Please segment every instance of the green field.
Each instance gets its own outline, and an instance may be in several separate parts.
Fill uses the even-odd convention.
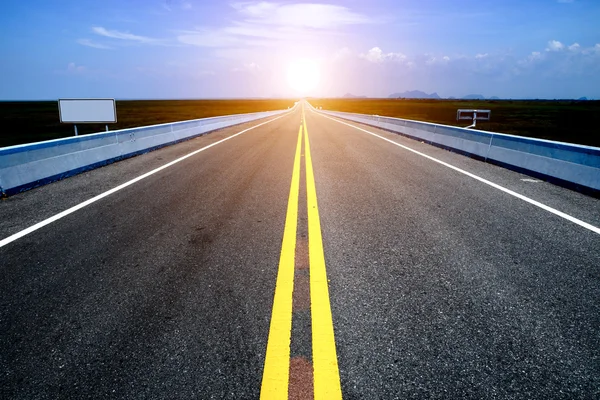
[[[128,101],[118,99],[116,103],[118,123],[109,124],[109,129],[113,130],[215,116],[285,109],[294,105],[294,100],[279,99],[275,100],[134,100]],[[72,124],[61,124],[59,120],[58,105],[57,101],[49,101],[35,102],[0,102],[0,122],[2,129],[0,136],[0,147],[66,137],[74,135],[74,129]],[[99,132],[105,130],[105,124],[78,124],[78,130],[79,134]]]
[[[593,146],[600,147],[600,101],[492,100],[472,101],[450,100],[416,100],[394,99],[308,99],[313,106],[329,110],[381,115],[464,127],[470,125],[469,121],[456,121],[456,109],[491,109],[491,122],[477,122],[477,129]]]

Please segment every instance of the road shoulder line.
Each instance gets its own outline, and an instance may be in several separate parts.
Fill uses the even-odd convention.
[[[60,219],[81,209],[125,188],[135,183],[159,172],[201,152],[256,128],[274,121],[290,114],[287,113],[251,127],[235,134],[199,149],[159,167],[107,191],[89,199],[70,208],[31,226],[12,235],[0,240],[0,249],[10,243]]]
[[[316,113],[323,117],[348,126],[366,133],[388,142],[409,151],[463,174],[501,191],[533,205],[587,229],[597,234],[600,234],[600,228],[574,217],[559,210],[553,208],[495,183],[481,177],[431,156],[423,153],[367,130],[320,113]]]

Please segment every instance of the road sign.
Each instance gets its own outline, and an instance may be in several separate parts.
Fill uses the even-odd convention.
[[[114,99],[58,99],[60,123],[72,123],[76,124],[81,123],[117,123],[116,107]],[[77,127],[75,124],[75,135],[77,135]],[[105,129],[108,131],[108,124]]]
[[[458,109],[457,112],[457,120],[472,120],[473,124],[466,128],[471,128],[476,126],[476,120],[485,121],[489,121],[491,117],[491,110],[466,109]]]

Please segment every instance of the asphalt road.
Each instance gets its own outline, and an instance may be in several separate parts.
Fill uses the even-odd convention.
[[[268,341],[274,340],[272,316],[285,227],[296,220],[295,253],[289,384],[290,399],[311,396],[313,382],[324,376],[313,364],[311,337],[319,310],[311,309],[309,297],[317,292],[309,276],[316,263],[313,249],[322,244],[338,369],[327,376],[327,387],[340,386],[344,399],[535,399],[600,399],[600,234],[387,141],[306,109],[306,133],[300,132],[302,113],[300,109],[207,149],[63,217],[0,248],[0,399],[114,398],[141,399],[251,399],[260,397]],[[0,240],[193,151],[252,127],[256,122],[222,130],[26,192],[0,201]],[[371,132],[455,166],[600,228],[600,200],[384,131],[361,126]],[[310,182],[315,186],[322,240],[317,244],[310,197]],[[298,201],[297,217],[290,218],[291,200]],[[298,195],[290,196],[297,173]],[[307,157],[306,134],[310,140],[311,157]]]

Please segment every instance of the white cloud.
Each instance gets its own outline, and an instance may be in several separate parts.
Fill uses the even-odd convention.
[[[352,11],[345,7],[336,5],[312,3],[297,3],[287,4],[263,1],[259,2],[247,2],[235,3],[231,5],[239,16],[228,25],[220,28],[210,28],[204,27],[194,30],[182,31],[177,38],[181,43],[204,47],[235,47],[255,46],[266,47],[280,45],[286,45],[290,42],[297,43],[311,41],[315,42],[322,41],[325,35],[332,35],[339,36],[343,31],[343,26],[372,23],[374,19]]]
[[[346,25],[366,24],[374,22],[374,19],[358,13],[354,12],[343,6],[329,4],[307,3],[284,4],[260,1],[262,2],[250,2],[234,3],[232,6],[238,11],[250,19],[250,21],[261,24],[289,26],[292,27],[305,27],[321,29],[331,29]]]
[[[93,27],[92,31],[98,35],[114,39],[124,40],[137,42],[147,44],[158,44],[159,40],[143,36],[132,34],[128,32],[122,32],[115,30],[108,30],[103,27]]]
[[[87,39],[81,39],[77,40],[78,44],[89,47],[100,49],[112,49],[112,47],[102,44],[91,41],[93,40]]]
[[[251,63],[245,63],[240,67],[236,67],[231,69],[232,72],[244,72],[257,73],[261,71],[262,71],[262,67],[258,64],[254,62],[249,62]]]
[[[404,71],[411,67],[425,74],[444,71],[454,74],[464,74],[469,73],[486,77],[486,79],[511,79],[511,77],[533,74],[542,74],[546,76],[569,76],[590,74],[600,71],[600,43],[588,48],[577,43],[566,45],[556,40],[548,41],[547,47],[543,50],[533,51],[522,58],[518,58],[510,52],[498,53],[479,53],[472,55],[450,55],[425,53],[408,56],[400,53],[387,53],[377,46],[358,56],[374,64],[382,64],[388,61],[400,61]]]
[[[540,52],[532,52],[530,56],[529,57],[530,60],[534,60],[541,59],[542,57]]]
[[[278,5],[274,3],[268,2],[239,2],[237,3],[233,3],[231,6],[237,10],[249,15],[254,16],[260,16],[265,14],[270,13],[277,9]]]
[[[199,31],[187,31],[177,36],[177,40],[182,43],[202,47],[227,47],[243,44],[240,40],[234,36],[225,34],[223,32],[206,30],[201,30]]]
[[[161,79],[178,77],[179,78],[199,80],[206,80],[208,76],[216,75],[215,71],[208,69],[204,69],[203,66],[192,63],[172,60],[167,62],[164,64],[167,68],[162,67],[158,65],[146,66],[139,66],[135,67],[135,71],[149,77],[157,78]]]
[[[67,72],[70,73],[74,74],[78,74],[82,73],[86,71],[86,67],[80,65],[76,65],[74,62],[70,62],[67,66]]]
[[[515,69],[515,75],[539,75],[545,78],[583,76],[592,74],[598,74],[600,71],[600,53],[595,51],[593,47],[584,47],[577,43],[567,46],[556,40],[551,40],[545,52],[535,51],[525,58],[516,62]]]
[[[232,60],[239,63],[241,59],[242,60],[253,59],[262,54],[256,52],[255,48],[247,46],[239,47],[225,47],[215,48],[213,51],[215,58]]]
[[[544,89],[553,94],[555,82],[580,82],[583,92],[577,96],[591,96],[587,89],[600,75],[600,43],[588,43],[572,40],[570,44],[554,40],[549,42],[543,41],[526,53],[518,55],[512,50],[483,52],[468,54],[442,53],[424,53],[406,54],[400,63],[388,62],[391,57],[387,57],[390,51],[395,52],[400,48],[373,47],[364,49],[363,54],[357,54],[344,60],[344,71],[340,73],[340,68],[332,67],[329,74],[343,82],[329,89],[337,91],[338,95],[347,92],[372,96],[386,96],[393,91],[416,89],[428,92],[438,91],[442,96],[459,94],[463,91],[498,96],[546,96]]]
[[[161,4],[162,8],[168,12],[172,12],[175,8],[180,8],[180,9],[185,11],[193,9],[193,6],[191,2],[186,0],[175,0],[177,1],[169,0],[163,0],[165,1]]]
[[[546,49],[546,51],[560,51],[564,49],[566,47],[560,41],[552,40],[548,42],[548,46]]]
[[[385,53],[378,47],[373,47],[366,53],[360,55],[360,57],[374,63],[382,63],[386,61],[402,61],[406,59],[405,55],[401,53],[395,53],[391,52],[389,53]]]
[[[334,52],[331,58],[334,60],[341,60],[349,57],[353,55],[353,52],[347,47],[343,47]]]
[[[431,55],[427,55],[426,53],[425,58],[426,56],[425,64],[428,65],[448,64],[449,60],[451,59],[447,56],[440,56],[442,57]]]
[[[88,78],[93,77],[106,76],[104,77],[111,75],[108,71],[100,69],[96,69],[92,68],[82,65],[80,65],[75,62],[69,62],[65,68],[54,70],[54,73],[61,75],[67,75],[84,77]]]
[[[540,52],[536,51],[534,51],[524,59],[522,60],[517,61],[517,65],[520,67],[527,68],[545,58],[545,55]],[[520,71],[518,68],[516,71]]]
[[[235,22],[232,26],[226,27],[222,29],[222,33],[226,35],[255,38],[280,39],[287,34],[295,31],[287,27],[283,27],[280,29],[273,29],[273,27],[264,26],[256,24],[252,24],[247,22]]]

